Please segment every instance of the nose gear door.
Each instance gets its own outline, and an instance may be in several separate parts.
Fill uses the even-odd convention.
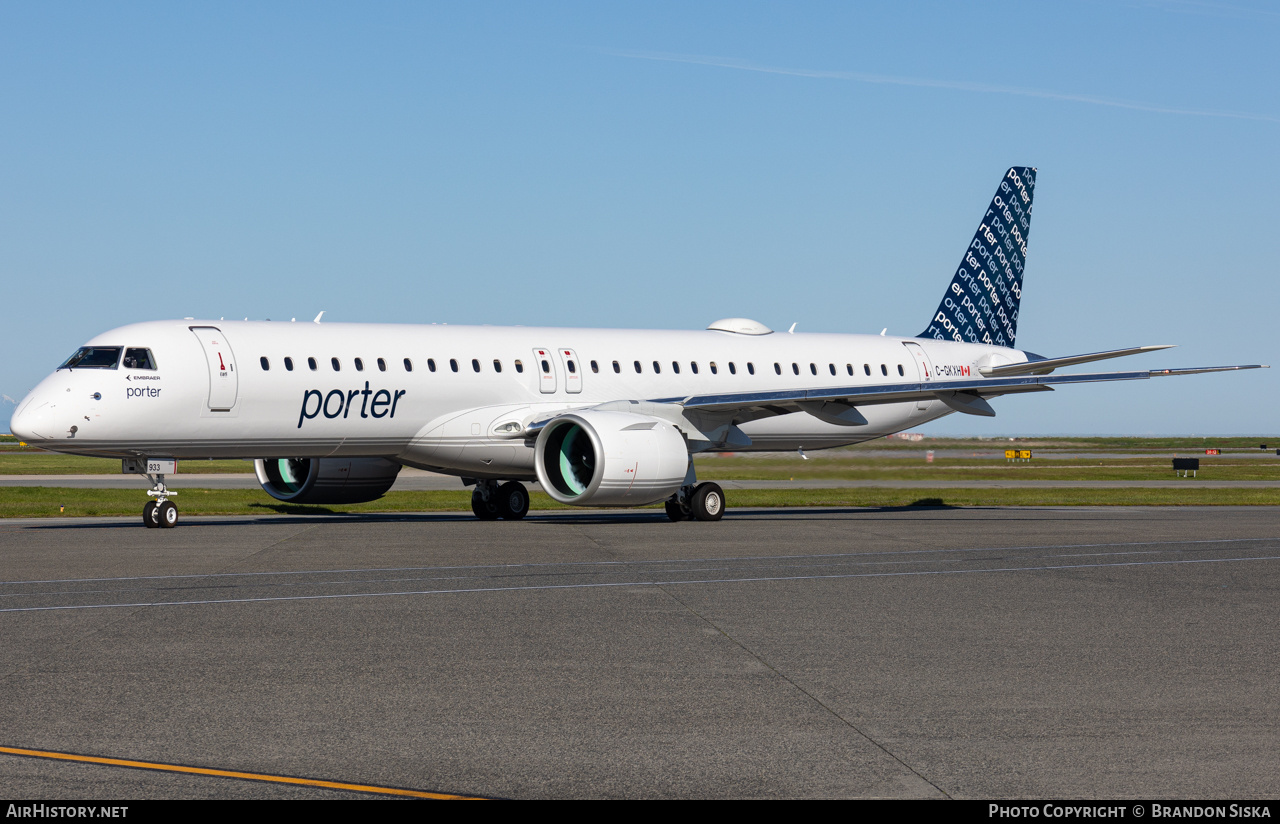
[[[220,329],[213,327],[190,327],[200,342],[205,354],[209,376],[208,408],[212,411],[229,411],[236,403],[238,392],[238,378],[235,371],[235,359],[230,346]]]

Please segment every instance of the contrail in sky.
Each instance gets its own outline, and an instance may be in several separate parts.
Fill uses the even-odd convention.
[[[1280,117],[1252,113],[1180,108],[1087,95],[1055,92],[1046,90],[958,81],[951,81],[856,72],[814,70],[761,65],[733,58],[628,50],[599,49],[601,53],[618,57],[709,66],[720,68],[800,77],[849,81],[863,83],[946,89],[971,92],[1000,94],[1089,104],[1154,113],[1237,119],[1280,123]]]

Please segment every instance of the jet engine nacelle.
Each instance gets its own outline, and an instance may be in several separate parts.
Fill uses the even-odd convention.
[[[346,504],[373,501],[384,495],[393,485],[401,466],[384,458],[357,458],[353,459],[333,458],[294,458],[290,459],[259,459],[254,462],[258,480],[266,492],[278,500],[298,504]]]
[[[535,471],[544,491],[557,501],[571,505],[634,506],[665,500],[681,487],[688,471],[689,455],[684,438],[676,428],[664,420],[634,413],[587,410],[558,416],[545,425],[538,436],[535,447]]]

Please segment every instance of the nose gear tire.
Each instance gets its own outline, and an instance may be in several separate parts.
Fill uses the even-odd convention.
[[[157,517],[160,528],[171,528],[177,525],[178,519],[178,511],[176,505],[170,501],[166,501],[158,505],[156,512]]]

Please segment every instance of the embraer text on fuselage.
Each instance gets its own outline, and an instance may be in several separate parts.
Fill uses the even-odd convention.
[[[399,399],[407,394],[407,390],[371,389],[367,380],[363,389],[335,389],[325,392],[315,389],[304,390],[298,425],[300,429],[306,420],[313,419],[321,415],[328,419],[347,418],[355,407],[359,404],[359,418],[394,418]]]

